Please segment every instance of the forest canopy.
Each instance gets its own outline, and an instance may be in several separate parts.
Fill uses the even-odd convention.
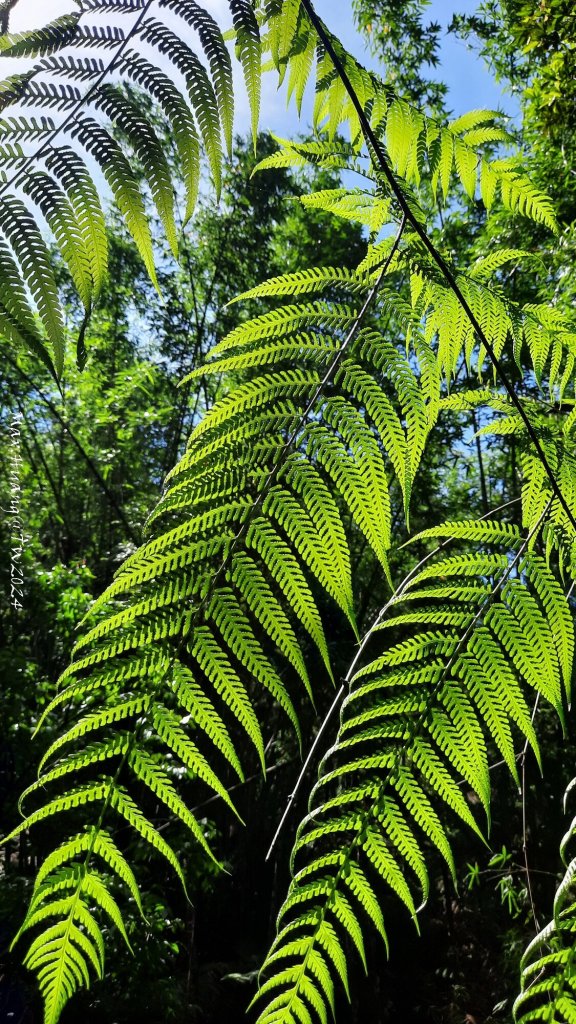
[[[3,715],[0,754],[0,1019],[22,1023],[328,1024],[541,1022],[568,1024],[576,1020],[576,874],[572,687],[576,566],[576,231],[575,19],[568,0],[485,0],[473,10],[419,0],[350,0],[358,36],[339,37],[324,6],[305,0],[77,0],[64,15],[22,31],[13,28],[21,0],[0,2],[0,507],[0,673]],[[442,63],[446,36],[512,95],[516,116],[488,108],[480,94],[467,112],[454,114]],[[261,105],[274,88],[299,126],[289,138],[261,123]],[[251,133],[239,135],[234,110],[247,103]]]

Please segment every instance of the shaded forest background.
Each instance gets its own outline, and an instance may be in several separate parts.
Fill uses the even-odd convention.
[[[0,673],[2,696],[2,745],[0,749],[0,821],[5,832],[18,821],[17,796],[34,778],[39,754],[53,739],[49,725],[35,742],[31,733],[68,661],[77,623],[93,597],[101,593],[124,557],[138,544],[141,528],[161,491],[163,478],[183,451],[190,429],[216,398],[214,379],[177,386],[236,320],[259,312],[258,304],[226,307],[235,294],[273,275],[312,265],[356,266],[367,241],[359,227],[301,206],[297,196],[311,188],[337,186],[337,173],[309,180],[279,169],[250,177],[255,161],[250,144],[238,138],[219,206],[206,194],[192,226],[185,230],[179,267],[166,252],[160,264],[160,301],[119,221],[111,222],[110,282],[85,338],[90,358],[82,374],[69,359],[62,397],[34,359],[2,349],[0,384],[0,506],[10,504],[11,422],[19,420],[21,515],[25,525],[23,609],[10,605],[10,517],[0,515]],[[509,1020],[517,985],[519,956],[538,925],[546,921],[559,872],[558,843],[565,822],[559,795],[574,772],[575,734],[563,738],[551,716],[541,724],[544,775],[529,757],[522,766],[523,796],[496,763],[492,776],[497,796],[489,850],[468,834],[453,836],[454,846],[469,872],[458,893],[439,862],[421,939],[391,899],[388,913],[394,940],[388,962],[376,940],[369,954],[369,976],[354,987],[361,995],[353,1010],[341,1005],[339,1022],[449,1024]],[[147,925],[131,931],[134,959],[122,955],[111,933],[107,981],[67,1007],[63,1022],[239,1023],[255,986],[255,973],[273,933],[275,915],[288,878],[288,859],[295,824],[306,808],[299,800],[270,862],[264,856],[301,766],[296,741],[278,718],[266,787],[257,771],[236,797],[247,828],[231,824],[214,799],[200,809],[230,872],[218,874],[200,858],[183,831],[178,845],[190,884],[191,905],[146,853],[130,852],[143,887]],[[568,311],[575,298],[576,204],[576,20],[566,0],[488,0],[474,16],[454,14],[451,29],[470,43],[470,60],[484,59],[521,101],[519,138],[530,174],[555,200],[562,229],[560,240],[502,210],[486,220],[483,210],[464,196],[436,216],[437,230],[460,263],[490,251],[493,244],[543,252],[545,267],[506,282],[515,298],[552,302]],[[519,495],[514,444],[475,439],[475,414],[444,416],[427,450],[413,507],[412,532],[450,518],[479,516]],[[429,23],[419,0],[354,0],[358,23],[371,50],[393,71],[396,88],[438,114],[448,112],[439,54],[439,27]],[[39,1004],[16,953],[8,952],[39,862],[54,841],[49,823],[38,830],[33,850],[23,837],[3,849],[0,910],[0,1021],[33,1024],[41,1019]],[[359,627],[362,632],[386,598],[387,581],[359,536],[353,552]],[[335,673],[350,662],[353,639],[328,604],[325,613]],[[333,697],[327,688],[302,726],[311,738]],[[78,333],[81,317],[70,288],[68,319],[71,336]],[[257,159],[274,150],[273,139],[262,135]],[[396,530],[404,531],[401,498],[396,493]],[[394,323],[377,323],[382,331],[394,332]],[[189,783],[188,803],[194,807],[194,783]]]

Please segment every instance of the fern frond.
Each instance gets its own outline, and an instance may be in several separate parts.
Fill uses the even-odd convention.
[[[75,989],[102,972],[103,950],[98,920],[105,914],[125,936],[123,915],[92,860],[103,860],[134,896],[135,884],[109,832],[114,815],[165,858],[185,886],[180,860],[146,811],[158,804],[218,864],[201,824],[178,791],[185,775],[230,805],[228,777],[244,777],[234,738],[240,733],[265,770],[266,718],[261,709],[276,703],[300,735],[295,687],[312,690],[303,657],[304,633],[330,667],[318,593],[325,591],[355,629],[349,540],[360,531],[387,573],[391,535],[390,480],[397,476],[407,512],[425,442],[441,407],[442,373],[449,384],[463,353],[470,365],[477,344],[470,321],[402,220],[397,237],[377,240],[357,270],[325,267],[279,276],[244,293],[243,300],[305,297],[241,325],[213,351],[206,372],[239,375],[197,426],[146,527],[146,543],[128,559],[90,613],[51,710],[70,703],[74,722],[50,745],[27,797],[49,795],[10,835],[60,814],[74,818],[72,838],[47,859],[23,929],[44,928],[31,945],[27,961],[39,974],[51,1023]],[[423,846],[426,841],[454,868],[443,812],[448,810],[481,834],[459,781],[464,780],[489,810],[488,744],[496,745],[515,776],[515,739],[519,733],[538,751],[524,691],[536,688],[561,715],[573,657],[572,623],[544,562],[506,528],[497,535],[472,524],[475,542],[504,545],[504,552],[454,556],[416,574],[401,592],[407,606],[389,621],[401,638],[353,677],[336,743],[323,763],[310,814],[299,830],[295,851],[297,871],[281,917],[281,932],[269,959],[267,1024],[327,1017],[337,976],[347,985],[343,948],[349,938],[364,960],[363,914],[387,937],[377,888],[384,880],[416,919],[418,888],[425,899],[429,880]],[[171,172],[152,125],[121,86],[105,83],[106,61],[77,58],[51,36],[24,43],[49,50],[51,83],[27,81],[16,87],[24,109],[48,110],[55,120],[6,116],[5,160],[18,176],[6,181],[0,216],[9,278],[22,269],[34,304],[21,286],[10,299],[0,284],[0,323],[9,337],[33,337],[38,352],[51,343],[57,373],[63,364],[61,312],[43,242],[23,200],[9,193],[15,182],[52,228],[88,311],[101,285],[106,261],[101,206],[88,158],[98,163],[154,281],[152,236],[139,172],[144,174],[172,249],[177,250]],[[175,123],[191,211],[198,185],[201,140],[217,190],[232,124],[231,68],[216,24],[194,0],[160,0],[156,18],[135,0],[133,27],[79,25],[72,41],[91,51],[111,51],[120,82],[137,83]],[[333,41],[353,86],[387,144],[395,173],[406,182],[406,204],[419,224],[418,183],[429,170],[434,189],[448,193],[454,172],[471,198],[478,185],[488,205],[499,191],[505,204],[553,226],[551,206],[508,162],[490,160],[475,148],[502,140],[499,127],[483,114],[446,126],[428,120],[366,72]],[[261,52],[266,52],[298,103],[315,61],[315,143],[289,146],[281,160],[340,166],[344,155],[363,165],[363,123],[325,47],[318,43],[300,0],[267,0],[260,27],[251,4],[230,0],[236,41],[256,122]],[[539,382],[550,365],[551,388],[565,375],[575,342],[567,326],[539,307],[517,310],[483,279],[502,262],[458,280],[468,303],[498,356],[512,338],[515,356],[526,343]],[[316,199],[318,206],[365,219],[376,233],[393,208],[379,173],[369,169],[375,192]],[[405,342],[405,353],[364,322],[379,299]],[[164,8],[199,32],[201,56],[161,18]],[[542,475],[533,467],[527,479],[532,530]],[[409,270],[411,303],[386,278]],[[41,148],[22,161],[19,154],[36,139]],[[336,135],[345,124],[351,140],[343,146]],[[222,770],[211,767],[214,748]],[[65,789],[76,772],[83,781]],[[551,524],[566,525],[552,510]]]
[[[198,194],[200,174],[200,146],[196,124],[190,107],[173,82],[163,70],[156,67],[133,49],[122,55],[121,67],[129,81],[148,93],[160,106],[170,125],[171,134],[175,141],[186,191],[186,209],[184,221],[188,221],[193,214]]]
[[[76,12],[58,17],[44,27],[20,33],[8,33],[2,37],[1,50],[1,56],[22,57],[38,57],[47,55],[71,42],[76,33],[80,14]]]
[[[300,200],[304,206],[319,209],[345,219],[363,224],[373,233],[378,233],[389,219],[390,207],[390,202],[361,189],[350,190],[342,188],[334,188],[301,196]]]
[[[293,879],[278,919],[279,932],[264,966],[265,980],[254,1002],[265,1005],[258,1019],[263,1024],[300,1021],[315,1013],[325,1020],[335,997],[337,951],[349,940],[363,958],[363,921],[371,921],[387,943],[380,892],[384,883],[399,897],[415,920],[419,901],[426,898],[429,883],[424,848],[425,837],[454,872],[452,852],[444,819],[448,811],[482,835],[460,783],[463,779],[489,813],[490,793],[488,744],[495,744],[516,779],[515,731],[538,751],[526,692],[536,688],[562,715],[567,678],[555,653],[561,649],[572,664],[573,625],[567,603],[544,561],[533,557],[515,529],[495,523],[448,524],[428,535],[463,537],[516,549],[516,556],[483,554],[444,557],[408,578],[391,604],[390,617],[381,621],[374,634],[419,630],[411,639],[397,641],[353,676],[343,704],[338,738],[321,762],[308,813],[298,830],[292,857]],[[329,942],[318,940],[327,924],[332,929]],[[396,612],[396,605],[407,600],[411,612]],[[525,658],[525,643],[531,644],[532,663]],[[483,580],[496,574],[496,585],[484,586]],[[559,647],[554,635],[557,630],[563,634]]]
[[[109,834],[101,828],[92,827],[63,844],[46,859],[38,875],[29,909],[15,941],[26,931],[44,926],[42,932],[33,940],[25,958],[25,965],[37,973],[45,1005],[45,1021],[56,1024],[65,1005],[79,985],[90,986],[91,971],[101,979],[104,965],[104,943],[97,916],[107,915],[130,947],[122,915],[103,878],[91,868],[92,859],[97,856],[126,886],[140,912],[142,908],[138,887],[131,868]],[[104,777],[98,785],[82,787],[52,802],[46,810],[55,813],[97,801],[116,810],[159,852],[165,856],[184,881],[179,864],[168,844],[144,816],[131,798],[118,787],[114,779]],[[183,814],[181,806],[164,774],[135,752],[132,757],[133,768],[176,813]],[[44,814],[34,813],[13,834],[43,818]],[[201,833],[190,812],[186,811],[184,821]],[[44,925],[54,917],[59,918],[55,924]]]
[[[168,479],[165,493],[147,525],[147,542],[127,560],[89,614],[50,711],[70,704],[75,714],[69,729],[50,744],[41,764],[41,777],[25,793],[28,802],[54,790],[43,807],[32,809],[15,834],[64,811],[87,823],[92,845],[81,852],[88,872],[108,815],[118,815],[185,878],[174,852],[146,815],[146,803],[161,801],[167,814],[189,830],[206,856],[213,857],[202,826],[178,793],[178,778],[186,773],[234,809],[229,795],[228,774],[244,775],[233,737],[243,731],[264,769],[266,742],[258,705],[265,694],[284,712],[299,737],[299,718],[293,690],[294,680],[312,694],[303,654],[302,633],[309,635],[329,670],[328,649],[314,587],[326,590],[354,626],[353,596],[346,519],[351,516],[385,567],[390,539],[390,505],[385,452],[393,449],[405,483],[409,465],[402,416],[411,437],[428,426],[428,410],[414,375],[416,365],[364,327],[363,319],[379,291],[373,288],[361,306],[355,296],[357,278],[350,272],[336,277],[342,304],[329,297],[265,314],[236,330],[214,353],[209,371],[231,367],[241,377],[236,387],[222,397],[194,430],[186,453]],[[307,349],[307,365],[294,370],[272,340],[287,325],[296,350]],[[79,841],[73,838],[68,852],[51,855],[41,877],[47,880],[67,864]],[[54,955],[66,959],[68,947],[58,933]],[[99,908],[121,921],[100,892]],[[388,381],[391,398],[379,400],[382,378]],[[101,826],[93,830],[90,808],[99,808]],[[312,274],[313,291],[323,290],[322,275]],[[213,750],[218,751],[223,772],[212,767]],[[83,782],[70,790],[65,788],[79,773]],[[53,904],[72,921],[68,905]],[[162,763],[160,751],[168,749],[169,759]],[[284,286],[275,280],[268,292]]]
[[[0,205],[0,230],[9,243],[18,261],[22,275],[28,286],[37,305],[38,311],[53,351],[54,365],[58,375],[62,372],[64,353],[64,323],[58,295],[58,291],[48,249],[34,220],[30,215],[22,201],[12,197],[5,197]]]
[[[173,211],[175,180],[153,126],[153,121],[122,87],[136,84],[169,120],[178,151],[186,193],[186,218],[192,214],[198,191],[202,143],[218,191],[221,180],[223,150],[231,152],[234,96],[231,61],[221,30],[210,14],[196,0],[160,0],[153,13],[150,0],[142,4],[128,1],[114,4],[85,3],[81,19],[75,15],[57,20],[43,30],[3,39],[2,58],[26,57],[36,61],[29,72],[10,77],[3,85],[0,102],[4,113],[0,154],[0,234],[9,241],[30,291],[30,316],[37,310],[53,355],[49,358],[47,345],[16,323],[9,336],[32,346],[59,377],[63,359],[62,311],[34,225],[36,203],[63,254],[87,315],[99,296],[106,267],[106,246],[101,206],[102,186],[93,168],[96,162],[133,236],[152,281],[156,284],[155,255],[136,162],[148,185],[171,249],[177,254],[178,240]],[[249,4],[234,2],[230,7],[246,37],[250,20]],[[97,17],[104,10],[133,16],[126,24],[105,24]],[[246,71],[254,92],[255,68]],[[197,32],[199,54],[189,37]],[[99,50],[103,56],[92,57],[89,50]],[[121,134],[125,148],[118,146],[117,135]],[[105,81],[113,73],[116,82]],[[22,247],[29,241],[31,252]]]
[[[35,882],[35,890],[39,889],[49,875],[58,870],[64,864],[77,859],[81,854],[86,853],[90,850],[103,861],[106,866],[113,871],[127,887],[136,905],[143,916],[140,893],[133,873],[125,857],[119,850],[111,836],[104,831],[89,830],[66,842],[46,859],[38,872]]]
[[[120,146],[112,137],[94,118],[82,114],[77,117],[71,131],[73,137],[97,162],[105,178],[124,217],[152,280],[156,283],[152,238],[138,181]]]
[[[345,286],[350,289],[359,289],[366,288],[367,283],[346,268],[336,267],[319,267],[296,272],[271,279],[237,296],[232,302],[265,297],[288,297],[316,292],[339,285]]]
[[[55,176],[63,188],[74,211],[76,219],[82,233],[85,248],[90,260],[93,286],[92,297],[93,303],[97,300],[105,279],[107,268],[107,243],[105,222],[96,187],[89,172],[81,158],[70,149],[62,147],[53,147],[46,157],[45,163],[49,172]]]
[[[573,417],[556,411],[553,405],[547,409],[538,400],[526,399],[521,402],[525,418],[511,412],[511,403],[500,395],[483,392],[482,401],[498,415],[482,428],[478,433],[500,435],[513,434],[517,440],[522,481],[522,524],[533,533],[533,544],[540,533],[547,538],[547,558],[554,549],[560,555],[562,571],[574,572],[574,530],[571,516],[576,506],[575,474],[576,466],[572,431]],[[527,433],[526,421],[538,436],[540,447],[547,460],[548,468],[543,465],[540,453],[536,452]],[[563,502],[559,501],[552,487],[551,474],[558,483]],[[454,409],[461,406],[455,395],[450,404]],[[462,409],[471,401],[471,395],[466,395]],[[569,408],[573,400],[562,398]],[[550,506],[544,520],[543,510]]]
[[[117,87],[105,83],[92,94],[92,102],[96,108],[115,124],[124,137],[128,140],[143,169],[150,186],[153,198],[169,244],[174,255],[178,254],[178,243],[174,212],[174,199],[170,168],[161,143],[145,118],[134,103],[127,99]],[[125,219],[132,230],[129,214]],[[118,203],[122,210],[122,203]]]
[[[50,176],[41,172],[29,176],[24,186],[25,192],[43,213],[64,258],[77,291],[85,309],[89,309],[92,301],[92,286],[91,259],[86,247],[80,226],[66,194],[54,181]]]
[[[226,150],[231,156],[234,113],[234,98],[231,60],[220,29],[213,17],[194,0],[161,0],[160,6],[173,10],[189,25],[198,32],[199,38],[210,69]]]
[[[474,111],[446,125],[424,115],[412,105],[395,95],[392,89],[364,70],[327,32],[352,85],[357,87],[357,94],[372,111],[371,124],[379,139],[384,142],[391,167],[401,182],[407,198],[410,188],[419,186],[423,173],[429,172],[434,193],[440,192],[446,202],[454,175],[470,199],[474,199],[478,192],[487,209],[491,209],[498,195],[504,206],[514,213],[520,213],[556,232],[558,228],[551,200],[521,171],[517,157],[495,158],[484,154],[484,148],[495,143],[512,144],[512,138],[498,122],[498,115],[491,111]],[[315,123],[318,129],[324,120],[320,142],[302,144],[277,138],[281,150],[260,163],[259,168],[301,165],[306,162],[355,170],[366,175],[366,171],[355,162],[365,140],[356,114],[327,56],[324,67],[319,59],[317,71]],[[344,146],[340,140],[334,141],[335,134],[346,120],[349,125],[350,143]],[[296,48],[293,54],[284,58],[286,64],[298,60]],[[376,166],[366,176],[381,178]],[[386,183],[381,180],[382,189],[388,190]]]
[[[352,170],[359,174],[363,174],[362,165],[353,146],[339,138],[329,141],[324,138],[318,141],[304,142],[283,139],[271,133],[272,137],[282,148],[278,151],[261,160],[255,168],[255,173],[262,170],[276,168],[299,168],[308,164],[325,168],[336,168]]]

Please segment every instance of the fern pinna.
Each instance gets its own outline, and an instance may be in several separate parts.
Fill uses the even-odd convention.
[[[229,0],[233,36],[257,123],[261,56],[266,55],[298,105],[315,66],[315,142],[287,143],[261,166],[315,164],[356,169],[366,177],[364,187],[319,193],[303,201],[365,224],[372,235],[365,260],[353,271],[325,266],[273,279],[243,296],[283,302],[240,325],[214,349],[208,365],[191,373],[221,373],[228,390],[198,425],[148,524],[147,538],[92,609],[47,714],[66,708],[75,721],[45,752],[38,780],[24,794],[27,816],[11,835],[68,811],[73,831],[42,865],[20,935],[33,932],[25,963],[38,974],[49,1024],[55,1024],[72,993],[104,972],[103,921],[108,920],[128,939],[112,879],[141,907],[137,881],[115,829],[125,825],[166,859],[185,885],[177,852],[149,817],[156,804],[195,837],[205,856],[217,860],[200,821],[183,799],[177,784],[183,772],[203,783],[235,812],[228,779],[244,777],[237,736],[244,733],[264,767],[263,691],[280,706],[299,735],[299,705],[311,688],[303,647],[311,641],[331,673],[317,587],[328,595],[355,628],[349,541],[359,531],[390,578],[392,484],[401,492],[406,514],[425,445],[440,410],[455,402],[504,401],[493,389],[448,396],[461,364],[482,370],[488,340],[496,360],[505,349],[557,395],[566,393],[574,364],[574,334],[556,311],[516,305],[492,278],[505,261],[525,258],[513,249],[494,254],[462,274],[421,240],[430,196],[445,202],[454,181],[489,207],[496,201],[555,229],[552,205],[522,174],[516,162],[493,155],[492,148],[509,139],[493,112],[474,112],[447,125],[426,117],[352,60],[331,36],[319,41],[308,0]],[[338,976],[347,987],[346,939],[363,955],[362,914],[387,937],[380,901],[381,880],[396,892],[414,917],[428,886],[428,846],[454,866],[442,814],[446,808],[481,834],[460,782],[474,790],[488,811],[487,749],[494,744],[515,775],[514,736],[524,736],[537,753],[527,694],[535,689],[563,716],[573,653],[572,616],[552,568],[562,543],[570,545],[574,522],[572,494],[557,483],[548,447],[535,446],[529,406],[513,396],[513,413],[528,432],[524,532],[499,522],[446,524],[443,537],[477,545],[410,574],[369,637],[374,645],[392,628],[401,636],[351,676],[336,740],[325,760],[293,853],[295,872],[257,1000],[262,1022],[326,1020]],[[169,242],[175,250],[172,173],[152,127],[122,84],[135,84],[157,103],[172,126],[191,212],[198,183],[200,139],[216,186],[232,123],[231,66],[220,30],[195,0],[82,0],[81,14],[24,37],[4,39],[6,55],[30,55],[37,63],[6,82],[3,102],[38,111],[30,117],[7,115],[0,225],[6,286],[0,294],[3,336],[29,345],[58,376],[63,358],[62,316],[47,249],[34,220],[36,207],[51,228],[88,316],[105,274],[104,220],[90,159],[97,161],[154,280],[150,231],[135,165],[142,171]],[[164,11],[197,31],[204,60],[161,18]],[[536,495],[535,479],[546,485],[536,512],[526,497]],[[29,227],[34,253],[27,252],[21,226]],[[386,175],[371,140],[386,150]],[[104,27],[100,17],[113,11],[120,22]],[[40,147],[28,154],[21,142],[36,139]],[[173,83],[164,66],[168,60],[178,73]],[[33,206],[13,194],[16,184]]]

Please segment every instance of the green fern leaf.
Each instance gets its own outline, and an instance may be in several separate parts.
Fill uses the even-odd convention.
[[[219,196],[221,185],[222,147],[221,141],[219,104],[210,77],[200,60],[171,29],[157,20],[147,19],[141,31],[141,36],[144,41],[151,44],[181,72],[185,78],[189,99],[195,114],[208,159],[216,192]]]
[[[467,144],[456,138],[454,144],[454,156],[456,169],[459,177],[469,198],[473,199],[475,194],[476,186],[476,173],[478,158],[474,152]]]
[[[107,270],[107,243],[105,223],[97,191],[83,161],[69,147],[52,147],[46,158],[46,167],[59,181],[65,191],[72,206],[83,237],[85,249],[90,261],[93,287],[92,302],[96,301],[103,286]]]
[[[234,112],[232,69],[230,57],[217,24],[211,15],[194,0],[163,0],[161,5],[172,9],[193,28],[197,31],[205,54],[208,60],[218,107],[227,152],[231,156]]]
[[[233,17],[237,54],[243,69],[245,82],[250,104],[252,134],[255,147],[256,145],[259,117],[261,82],[261,48],[259,27],[251,4],[245,0],[229,0],[230,9]]]
[[[193,214],[198,194],[200,173],[200,145],[194,119],[188,105],[172,81],[162,70],[157,68],[138,53],[131,51],[122,56],[122,68],[130,79],[141,88],[146,90],[160,106],[169,121],[171,132],[177,147],[181,170],[186,192],[186,206],[184,222],[188,221]]]
[[[152,757],[142,751],[138,747],[134,746],[129,753],[127,761],[137,777],[168,807],[171,812],[185,824],[206,853],[215,864],[219,866],[212,852],[201,827],[197,820],[178,795],[168,776]]]
[[[132,172],[131,168],[120,147],[105,130],[93,118],[83,115],[77,118],[71,129],[71,134],[92,155],[99,165],[113,193],[119,208],[125,217],[129,228],[152,281],[157,284],[150,230],[138,184]]]
[[[344,268],[328,267],[322,267],[288,274],[274,278],[243,293],[233,300],[234,302],[263,297],[289,296],[307,294],[311,292],[318,292],[334,285],[345,285],[350,288],[362,289],[367,285],[352,272]]]
[[[85,246],[83,236],[72,207],[65,194],[48,175],[37,172],[28,177],[23,187],[25,192],[40,209],[52,231],[67,265],[77,291],[86,310],[91,306],[93,293],[90,255]]]
[[[136,105],[126,98],[118,88],[109,84],[103,84],[92,96],[92,102],[126,137],[141,163],[173,254],[177,257],[178,249],[178,241],[174,213],[174,200],[170,169],[161,144],[146,118],[141,115]]]
[[[38,308],[39,313],[53,350],[56,373],[60,376],[63,368],[64,352],[64,331],[63,316],[49,253],[40,232],[25,206],[19,199],[5,196],[0,207],[0,229],[10,244],[19,262],[23,274]]]

